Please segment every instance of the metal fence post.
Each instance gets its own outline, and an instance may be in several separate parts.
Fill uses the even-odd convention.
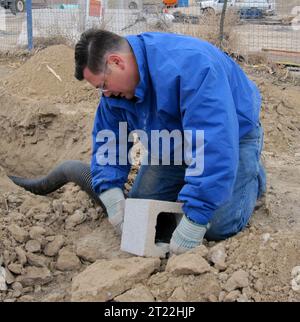
[[[26,0],[26,4],[27,22],[27,29],[28,45],[28,49],[31,51],[33,48],[33,37],[32,20],[32,0]]]
[[[226,12],[228,0],[224,0],[221,16],[220,22],[220,26],[219,41],[219,46],[223,51],[224,47],[223,49],[224,32],[224,28]]]

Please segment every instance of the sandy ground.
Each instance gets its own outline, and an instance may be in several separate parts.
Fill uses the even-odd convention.
[[[221,243],[206,243],[188,254],[177,256],[174,260],[137,258],[119,250],[120,242],[104,216],[102,209],[93,203],[86,194],[73,184],[69,184],[50,195],[43,197],[34,195],[15,186],[8,178],[8,174],[32,177],[43,175],[63,160],[77,159],[89,162],[91,150],[91,131],[95,110],[98,103],[97,92],[84,83],[73,80],[73,50],[61,45],[50,47],[37,53],[30,59],[12,58],[0,58],[0,237],[0,301],[109,301],[276,301],[300,301],[300,295],[300,237],[300,185],[300,89],[299,85],[285,72],[260,65],[243,67],[260,88],[263,96],[262,120],[265,130],[265,147],[263,155],[268,175],[268,191],[265,199],[255,212],[248,226],[242,233]],[[135,175],[131,174],[129,184]]]

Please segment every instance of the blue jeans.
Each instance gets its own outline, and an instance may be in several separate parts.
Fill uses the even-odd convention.
[[[239,161],[237,176],[234,185],[233,193],[229,201],[216,210],[211,219],[209,228],[205,237],[208,240],[222,240],[234,235],[241,231],[247,224],[254,210],[257,199],[261,197],[265,192],[266,188],[266,178],[265,171],[260,159],[263,143],[263,128],[258,124],[254,129],[240,140]],[[130,198],[150,199],[170,201],[176,201],[179,193],[185,183],[184,178],[186,166],[159,166],[143,165],[140,169],[133,186],[129,194]]]

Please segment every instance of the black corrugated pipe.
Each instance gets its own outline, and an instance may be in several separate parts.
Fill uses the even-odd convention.
[[[90,196],[94,201],[103,206],[97,194],[93,191],[92,184],[92,179],[90,167],[89,165],[80,161],[76,160],[70,160],[62,163],[56,167],[46,176],[34,179],[29,179],[21,177],[9,176],[10,179],[17,185],[22,187],[26,190],[38,195],[46,195],[55,191],[71,181],[76,184]]]

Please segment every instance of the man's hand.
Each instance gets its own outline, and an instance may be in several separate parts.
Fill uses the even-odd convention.
[[[170,254],[181,254],[186,252],[193,248],[197,247],[201,244],[205,234],[207,230],[207,225],[202,225],[195,223],[189,220],[184,214],[179,224],[173,233],[170,243]]]
[[[112,224],[115,229],[117,234],[120,235],[122,234],[123,223],[124,219],[125,203],[125,198],[123,192],[120,188],[112,188],[100,194],[99,198],[103,203],[106,208],[107,213],[109,222]]]

